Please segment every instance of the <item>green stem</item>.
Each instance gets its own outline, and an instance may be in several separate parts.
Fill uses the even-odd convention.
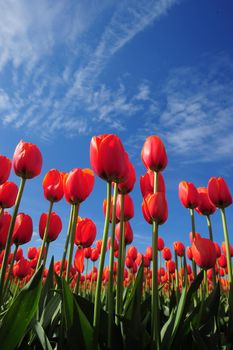
[[[118,251],[118,263],[117,276],[116,297],[116,323],[118,326],[120,322],[119,315],[121,314],[122,304],[122,294],[123,288],[122,283],[123,285],[124,265],[123,256],[124,236],[124,194],[121,194],[121,202],[120,223],[120,235]]]
[[[10,248],[12,239],[13,232],[18,211],[22,196],[24,187],[25,185],[26,179],[21,178],[21,180],[17,196],[13,214],[11,220],[10,226],[9,228],[7,240],[5,248],[4,256],[2,264],[0,279],[0,304],[1,306],[3,290],[6,271],[8,261],[8,257],[10,252]]]
[[[152,288],[151,311],[151,327],[152,343],[154,348],[155,346],[157,350],[159,350],[161,342],[160,337],[159,314],[159,303],[158,282],[157,284],[158,278],[158,224],[154,221],[153,220],[152,227]],[[154,172],[154,192],[155,194],[158,190],[158,172]]]
[[[210,217],[208,214],[206,217],[207,220],[207,224],[209,232],[209,237],[212,242],[213,242],[212,224],[211,223]],[[212,277],[214,285],[215,287],[216,283],[216,278],[215,267],[213,267],[212,270],[212,275],[213,275]]]
[[[62,260],[60,268],[60,277],[62,276],[65,263],[67,252],[68,247],[71,233],[72,224],[73,218],[74,208],[71,204],[70,211],[70,215],[68,227],[66,239],[65,246],[64,248]]]
[[[16,244],[15,247],[12,259],[10,265],[9,269],[8,270],[7,278],[5,282],[4,293],[2,294],[5,294],[7,292],[9,285],[11,275],[15,259],[18,248],[18,244]]]
[[[80,204],[78,203],[74,203],[76,204],[72,204],[74,212],[73,215],[72,226],[70,240],[70,244],[68,256],[68,260],[66,274],[66,279],[67,283],[69,283],[69,279],[71,266],[72,262],[73,255],[74,241],[76,229],[76,227],[78,215]]]
[[[80,273],[78,271],[78,275],[76,279],[74,290],[74,294],[77,294],[78,296],[79,290],[80,277]]]
[[[207,272],[208,271],[204,270],[204,286],[205,292],[204,293],[206,299],[208,296],[208,285]]]
[[[113,200],[112,211],[112,220],[110,249],[109,264],[109,275],[108,284],[109,282],[108,289],[108,348],[111,349],[112,347],[112,336],[113,326],[112,328],[113,322],[114,305],[113,286],[113,277],[114,255],[114,245],[115,235],[116,217],[116,213],[117,191],[117,183],[115,183],[114,186]]]
[[[226,247],[226,252],[227,264],[228,270],[229,282],[232,283],[232,268],[230,252],[230,245],[228,231],[227,225],[225,211],[223,207],[221,210],[222,221],[224,234],[225,245]]]
[[[89,259],[86,259],[86,267],[85,276],[84,291],[85,296],[86,298],[86,294],[87,280],[88,266]]]
[[[109,224],[110,207],[111,201],[111,182],[107,182],[107,203],[105,220],[103,236],[102,243],[100,258],[98,271],[96,288],[95,293],[94,314],[93,325],[95,329],[94,345],[97,347],[99,334],[100,311],[101,303],[101,291],[102,277],[104,265],[106,250],[108,234]]]
[[[175,277],[176,293],[177,304],[178,306],[179,298],[179,284],[178,269],[178,260],[176,251],[174,251],[175,257],[175,262],[176,266],[175,271]]]
[[[47,242],[46,244],[45,255],[43,261],[43,265],[45,269],[47,259],[48,253],[50,242]]]
[[[194,241],[195,235],[195,224],[194,213],[194,209],[191,208],[190,211],[191,220],[192,232],[192,238]],[[193,268],[194,278],[195,278],[197,274],[197,270],[195,261],[193,259]]]
[[[36,272],[38,270],[40,266],[42,261],[43,255],[45,244],[47,240],[48,233],[50,220],[51,215],[52,211],[53,203],[51,200],[49,207],[49,210],[47,215],[46,224],[43,237],[42,243],[38,260],[36,268]]]

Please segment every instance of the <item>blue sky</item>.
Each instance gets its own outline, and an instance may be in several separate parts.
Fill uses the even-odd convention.
[[[135,204],[135,218],[131,221],[135,237],[134,243],[142,253],[151,241],[151,227],[145,223],[141,211],[141,194],[139,188],[139,178],[145,171],[140,156],[142,145],[147,135],[156,134],[163,138],[167,151],[169,163],[164,172],[169,208],[169,219],[160,229],[160,233],[169,247],[177,239],[187,244],[190,225],[188,213],[181,205],[178,198],[178,183],[183,180],[191,181],[197,186],[206,186],[210,176],[224,176],[233,192],[233,21],[233,3],[229,0],[188,0],[92,1],[9,1],[1,1],[0,30],[0,152],[11,157],[20,139],[36,143],[43,153],[43,173],[37,178],[28,182],[20,210],[30,214],[34,220],[34,232],[32,244],[39,245],[38,224],[40,214],[48,209],[48,204],[43,198],[41,183],[46,172],[54,167],[67,172],[76,167],[90,167],[89,156],[89,145],[92,136],[104,133],[115,133],[120,136],[137,171],[137,183],[132,194]],[[104,181],[96,178],[94,192],[81,207],[80,216],[93,218],[97,225],[99,239],[102,235],[103,223],[102,203],[106,190]],[[64,200],[53,208],[63,217],[63,230],[58,240],[51,245],[51,252],[57,260],[61,255],[67,228],[69,207]],[[213,216],[214,237],[220,243],[223,239],[220,212]],[[203,236],[207,236],[205,219],[196,215],[197,229]],[[231,206],[227,211],[230,238],[233,234],[233,215]],[[19,182],[12,172],[11,179]]]

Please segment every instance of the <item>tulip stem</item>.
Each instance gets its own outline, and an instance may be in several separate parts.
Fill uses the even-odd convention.
[[[53,203],[51,200],[50,203],[49,208],[46,221],[46,224],[43,237],[42,243],[38,260],[36,268],[36,272],[38,270],[41,264],[43,256],[44,253],[43,253],[48,234],[49,228],[50,219],[53,205]]]
[[[178,306],[179,298],[179,291],[178,293],[179,285],[178,269],[178,260],[176,250],[174,251],[175,255],[175,265],[176,265],[175,270],[175,274],[176,294],[177,304]]]
[[[112,216],[111,237],[110,248],[109,265],[109,269],[108,290],[108,348],[111,349],[112,347],[112,334],[113,326],[112,328],[113,322],[114,305],[113,286],[113,276],[114,254],[114,244],[115,236],[116,216],[116,212],[117,190],[117,183],[114,183],[113,201],[112,210]]]
[[[110,209],[111,201],[111,182],[107,182],[107,199],[106,212],[104,228],[103,235],[101,251],[98,271],[96,288],[95,293],[94,312],[93,325],[95,329],[94,344],[93,344],[96,349],[98,347],[99,329],[100,316],[101,298],[101,291],[102,277],[104,265],[106,250],[108,234],[109,224]]]
[[[160,338],[159,315],[159,302],[158,297],[159,299],[158,286],[158,225],[153,219],[152,228],[152,287],[151,310],[151,327],[152,343],[154,348],[156,345],[156,349],[159,350],[161,342]],[[158,172],[154,172],[154,192],[155,194],[158,190]]]
[[[230,249],[230,245],[228,231],[227,225],[225,211],[223,207],[221,210],[222,221],[224,234],[225,243],[226,247],[226,255],[227,261],[228,273],[230,285],[232,282],[232,267],[231,260]]]
[[[70,239],[71,230],[72,226],[73,217],[74,209],[74,208],[71,204],[70,210],[70,214],[68,228],[66,239],[65,246],[64,248],[62,260],[60,268],[60,277],[62,276],[65,263],[67,252],[68,247]]]
[[[5,248],[4,256],[2,264],[0,279],[0,307],[2,303],[2,296],[3,292],[6,269],[8,261],[8,257],[10,252],[10,248],[12,239],[13,232],[18,211],[22,196],[26,180],[27,179],[21,178],[21,180],[17,196],[13,213],[11,220],[10,226],[9,228],[7,240]]]
[[[5,282],[4,292],[3,295],[6,293],[9,285],[11,275],[15,259],[18,248],[18,244],[16,244],[15,247],[12,259],[11,260],[10,266],[8,270],[7,278]]]
[[[76,229],[78,215],[80,204],[78,203],[74,203],[76,204],[72,204],[74,212],[73,211],[73,216],[71,232],[70,239],[70,243],[68,256],[68,260],[66,274],[66,279],[67,283],[69,283],[69,279],[71,266],[72,262],[73,255],[74,241]]]
[[[192,238],[194,241],[195,237],[195,224],[194,213],[194,209],[192,208],[190,208],[191,223],[192,227]],[[197,269],[195,261],[193,259],[193,268],[194,278],[196,278],[197,273]]]
[[[116,323],[118,326],[120,322],[119,315],[121,314],[122,304],[122,292],[123,288],[122,286],[123,282],[124,268],[124,221],[124,194],[121,194],[121,202],[120,223],[120,235],[118,251],[118,260],[117,279],[116,300]]]
[[[85,276],[84,291],[85,296],[86,298],[86,293],[87,281],[88,267],[88,263],[89,259],[86,259],[86,265]]]
[[[210,216],[208,215],[206,216],[207,222],[209,233],[209,237],[212,242],[213,242],[212,224],[211,223]],[[215,287],[216,284],[216,278],[215,267],[213,267],[212,269],[212,273],[213,275],[212,277],[213,281]]]

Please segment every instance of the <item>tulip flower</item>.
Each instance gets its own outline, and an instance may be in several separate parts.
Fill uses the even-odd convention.
[[[150,260],[152,260],[152,247],[150,246],[149,245],[146,249],[145,256]]]
[[[82,273],[84,270],[84,263],[85,253],[83,248],[78,248],[75,255],[74,260],[74,266],[76,270],[80,273]]]
[[[162,251],[162,255],[163,257],[166,261],[171,260],[172,256],[171,250],[167,247],[164,247]]]
[[[158,250],[161,251],[163,250],[164,246],[164,240],[160,237],[158,237]]]
[[[195,209],[199,214],[208,216],[213,214],[215,212],[216,208],[215,206],[210,199],[208,193],[208,189],[204,187],[199,187],[198,189],[197,187],[198,195],[198,205]]]
[[[3,208],[10,208],[15,205],[16,198],[18,193],[18,188],[16,184],[12,182],[7,182],[9,181],[5,182],[1,185],[0,186],[0,207]]]
[[[56,169],[50,169],[52,170],[48,171],[43,180],[42,187],[43,185],[44,195],[46,199],[52,202],[57,202],[61,200],[63,196],[64,192],[63,185],[64,180],[63,179],[63,175]]]
[[[98,249],[97,248],[93,248],[91,252],[91,254],[90,258],[92,262],[94,262],[98,260],[99,256],[99,254],[100,254]]]
[[[141,154],[142,160],[146,168],[156,172],[163,171],[167,165],[167,157],[165,148],[163,143],[159,137],[155,135],[147,137],[147,138],[143,146]]]
[[[13,242],[17,245],[25,244],[31,240],[33,231],[33,223],[31,217],[28,215],[23,213],[19,213],[16,218],[15,225],[12,238]]]
[[[40,174],[42,166],[42,156],[40,151],[37,146],[31,143],[28,143],[21,140],[17,146],[14,153],[12,162],[14,171],[16,175],[22,177],[20,178],[29,179],[34,178]]]
[[[23,258],[16,262],[16,263],[13,267],[13,273],[14,277],[21,279],[25,278],[26,276],[30,274],[31,268],[30,263],[25,259]]]
[[[208,185],[208,192],[209,198],[214,205],[219,208],[225,208],[232,204],[232,197],[230,191],[224,178],[220,177],[213,177],[209,180]]]
[[[124,224],[124,231],[125,245],[131,244],[133,240],[133,232],[129,221],[125,221]],[[120,223],[118,223],[115,228],[115,231],[117,239],[119,240],[120,236]]]
[[[176,242],[174,242],[173,245],[174,249],[178,256],[182,257],[183,255],[184,257],[185,249],[185,248],[182,242],[178,241]]]
[[[56,240],[58,236],[62,229],[62,222],[59,216],[54,212],[52,212],[51,215],[48,229],[46,242],[50,242]],[[46,225],[47,218],[47,214],[46,213],[42,213],[40,218],[39,225],[39,234],[41,238],[42,239],[43,239]]]
[[[186,250],[186,254],[189,260],[192,260],[193,259],[192,248],[189,246],[187,246]]]
[[[0,217],[0,249],[5,249],[9,229],[11,220],[11,216],[6,210],[5,213],[4,211]],[[11,243],[12,245],[12,242]]]
[[[75,236],[74,241],[77,246],[81,246],[84,248],[90,247],[93,243],[96,237],[96,226],[94,222],[90,219],[86,218],[77,221]]]
[[[150,219],[152,222],[154,221],[159,225],[163,224],[167,219],[168,215],[167,200],[166,202],[165,193],[163,192],[157,192],[152,194],[148,194],[146,198],[145,197],[143,205],[146,215],[146,217]]]
[[[134,260],[132,261],[135,261],[137,257],[138,251],[137,253],[137,248],[134,246],[132,246],[128,248],[127,255],[128,256]]]
[[[222,256],[218,257],[217,261],[219,266],[223,268],[226,268],[227,266],[227,260],[225,255],[220,255]]]
[[[96,174],[100,177],[108,182],[114,182],[119,183],[125,181],[127,177],[128,165],[128,157],[126,153],[119,137],[113,134],[105,134],[98,136],[92,137],[90,147],[90,162],[93,169]]]
[[[123,220],[126,221],[131,219],[134,215],[134,205],[132,199],[129,194],[125,194],[124,197],[124,201],[123,216],[124,214]],[[121,195],[119,195],[117,196],[116,209],[116,216],[119,221],[120,221],[121,215]]]
[[[28,257],[30,260],[35,259],[38,255],[37,248],[35,247],[29,247],[28,250],[28,254],[27,252]]]
[[[155,193],[154,192],[154,171],[153,171],[149,169],[145,174],[145,175],[140,177],[140,187],[143,198],[144,198],[149,194]],[[158,192],[164,192],[166,191],[164,179],[162,174],[159,171],[158,176]]]
[[[195,208],[199,205],[199,197],[198,192],[195,186],[190,182],[183,181],[179,183],[179,198],[183,206],[186,208],[194,209]]]
[[[130,161],[128,161],[128,170],[126,175],[126,179],[122,182],[118,184],[118,192],[122,194],[124,194],[128,193],[132,191],[135,183],[136,181],[136,173],[134,167]]]
[[[64,188],[64,192],[66,200],[71,204],[77,204],[82,202],[89,196],[92,191],[94,184],[94,176],[93,172],[89,169],[85,169],[75,168],[67,176]]]
[[[198,266],[206,270],[211,268],[215,266],[217,256],[215,247],[214,243],[210,240],[205,238],[198,238],[193,241],[192,246],[192,250],[193,258]]]
[[[4,155],[0,155],[0,185],[4,183],[8,180],[10,174],[11,168],[11,160],[5,156]]]

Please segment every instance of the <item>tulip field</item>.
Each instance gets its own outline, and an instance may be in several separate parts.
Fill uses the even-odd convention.
[[[36,145],[22,141],[17,145],[12,160],[0,154],[0,350],[22,349],[65,350],[140,349],[145,350],[190,349],[233,349],[233,286],[232,263],[233,249],[230,243],[227,222],[227,207],[232,204],[232,197],[226,182],[222,177],[210,177],[207,187],[196,188],[192,182],[180,181],[178,195],[183,208],[183,215],[190,218],[190,245],[186,247],[181,241],[174,241],[173,247],[166,247],[163,238],[159,233],[160,225],[165,224],[169,214],[166,196],[166,186],[163,176],[168,161],[164,145],[160,137],[155,135],[147,137],[142,147],[141,159],[145,167],[145,173],[141,174],[140,181],[142,214],[151,230],[151,244],[141,253],[134,244],[130,220],[134,215],[134,204],[130,195],[136,181],[135,169],[119,137],[113,133],[92,137],[90,145],[90,169],[75,168],[67,174],[53,168],[44,175],[41,189],[48,204],[47,213],[40,214],[39,229],[41,243],[40,247],[30,246],[27,251],[20,247],[32,240],[33,222],[30,216],[20,211],[20,205],[27,182],[39,175],[42,168],[42,154]],[[80,208],[94,188],[95,177],[100,177],[106,184],[106,192],[102,195],[104,218],[104,227],[101,240],[96,240],[97,230],[93,219],[79,217]],[[52,254],[53,244],[62,230],[63,219],[56,212],[56,204],[64,198],[70,209],[70,216],[62,255],[58,261],[48,259],[48,250]],[[222,223],[222,243],[215,241],[212,230],[212,215],[218,215]],[[196,232],[195,215],[205,216],[209,237],[204,238]],[[11,169],[19,177],[19,184],[9,181]],[[109,258],[105,257],[108,249]]]

